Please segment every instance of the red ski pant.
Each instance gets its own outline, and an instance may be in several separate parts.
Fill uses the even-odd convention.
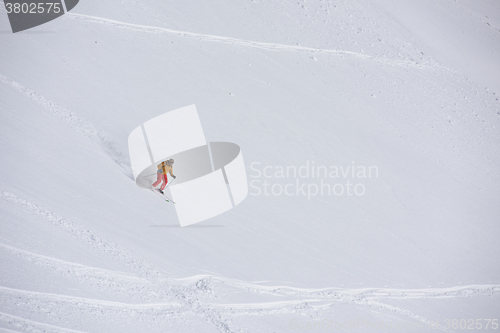
[[[157,181],[151,185],[154,187],[158,186],[163,180],[163,183],[161,187],[159,188],[163,191],[166,186],[168,182],[167,174],[157,173]]]

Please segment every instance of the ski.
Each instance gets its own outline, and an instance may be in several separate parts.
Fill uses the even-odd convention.
[[[150,189],[158,195],[162,197],[162,198],[168,202],[175,204],[175,202],[171,199],[165,195],[161,193],[159,189],[151,187]],[[174,177],[174,179],[167,183],[167,184],[163,191],[166,190],[171,183],[176,179]]]
[[[152,188],[151,190],[158,195],[164,199],[164,200],[173,204],[177,204],[175,202],[164,194],[161,194],[159,191],[159,190]]]

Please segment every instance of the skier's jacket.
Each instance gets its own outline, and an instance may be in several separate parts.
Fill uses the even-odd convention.
[[[162,162],[157,166],[158,168],[158,173],[165,174],[170,173],[171,176],[174,176],[173,171],[173,166],[169,165],[166,164],[166,162]]]

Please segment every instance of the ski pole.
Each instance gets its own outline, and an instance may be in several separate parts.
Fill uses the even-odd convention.
[[[175,181],[176,178],[174,178],[174,179],[167,183],[166,188],[165,186],[164,190],[174,181]]]

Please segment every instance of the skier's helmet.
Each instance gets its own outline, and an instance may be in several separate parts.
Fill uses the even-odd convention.
[[[170,159],[166,162],[170,162],[168,163],[172,164],[174,163],[174,159],[170,158],[172,159]]]

